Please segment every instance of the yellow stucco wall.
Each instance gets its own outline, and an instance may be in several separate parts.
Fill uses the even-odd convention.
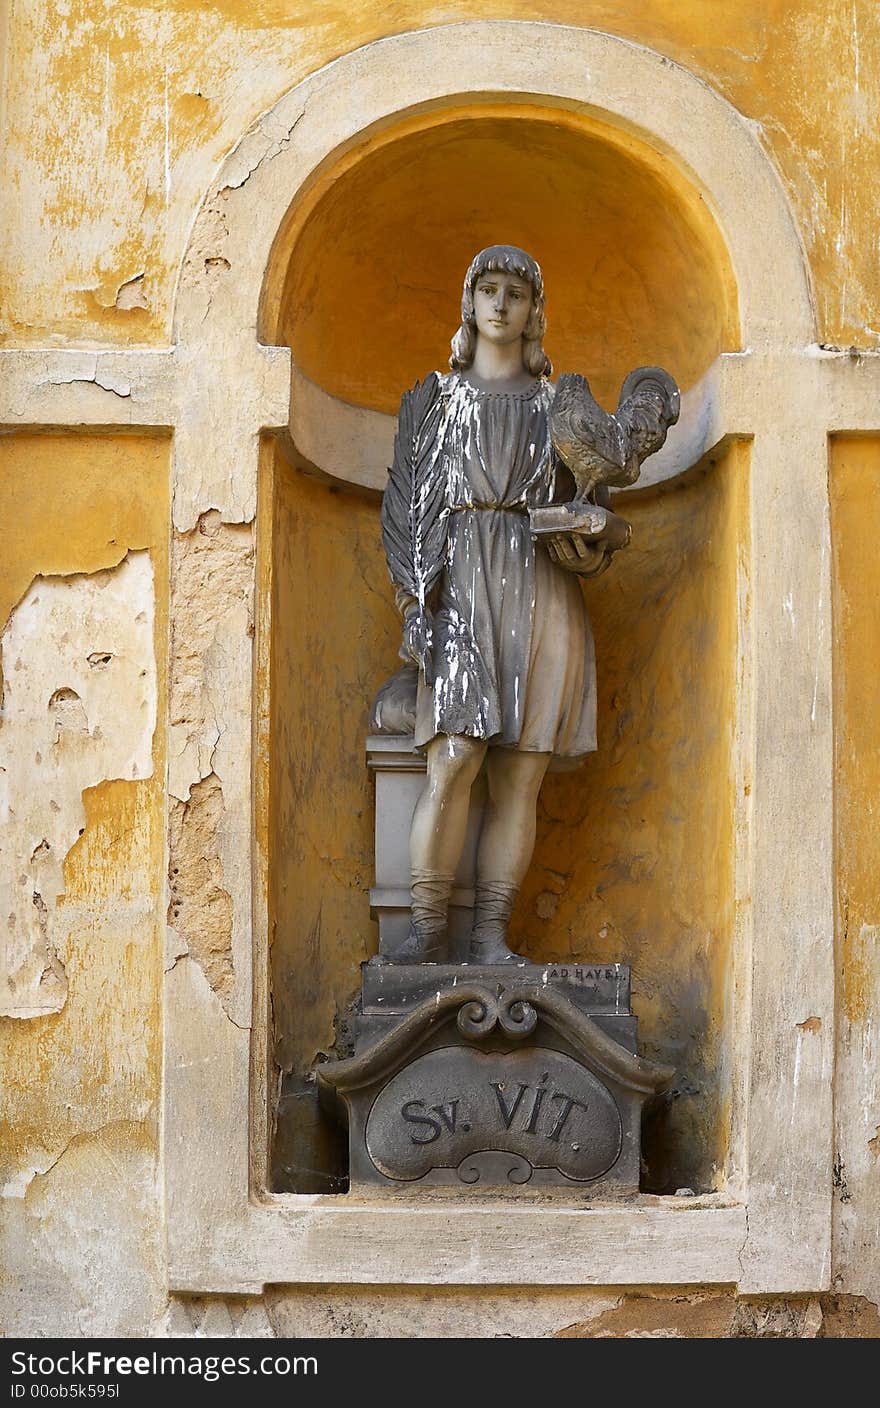
[[[334,1044],[333,1014],[351,1000],[359,983],[358,965],[377,949],[377,932],[370,920],[367,890],[372,882],[373,795],[364,754],[370,700],[393,667],[400,631],[381,546],[377,503],[352,492],[332,490],[318,480],[292,470],[280,454],[276,458],[272,624],[273,642],[270,747],[270,904],[277,1054],[280,1065],[303,1073]],[[320,610],[303,610],[304,600],[320,604]]]
[[[109,780],[85,792],[85,828],[64,862],[64,892],[58,901],[60,933],[58,956],[67,973],[68,995],[61,1011],[38,1019],[1,1018],[4,1076],[1,1183],[15,1185],[17,1193],[4,1199],[5,1332],[27,1334],[39,1318],[40,1286],[52,1285],[58,1326],[79,1326],[82,1333],[126,1334],[150,1323],[162,1306],[163,1251],[156,1202],[161,1044],[160,1000],[164,950],[164,732],[154,736],[152,777],[139,781]],[[4,622],[34,578],[101,571],[121,562],[129,550],[149,550],[156,583],[155,644],[160,715],[164,704],[164,663],[168,613],[168,439],[140,435],[89,436],[33,433],[0,438],[4,511],[0,516],[0,592]],[[101,1255],[84,1253],[90,1239],[101,1244]],[[37,809],[52,806],[48,797],[34,798]],[[102,645],[99,634],[86,648]]]
[[[539,802],[539,830],[535,856],[514,921],[514,933],[526,951],[540,960],[553,957],[627,961],[633,968],[633,1005],[644,1050],[677,1067],[673,1098],[658,1110],[647,1149],[651,1187],[720,1185],[727,1154],[727,1091],[722,1042],[733,924],[733,716],[737,645],[737,572],[747,555],[745,512],[748,454],[740,445],[703,477],[621,508],[633,524],[633,543],[585,593],[595,631],[599,687],[598,748],[579,771],[547,777]]]
[[[449,0],[441,6],[410,0],[380,8],[363,0],[341,7],[332,0],[291,7],[286,0],[218,0],[207,9],[196,0],[147,0],[136,6],[106,6],[98,0],[74,0],[62,11],[19,0],[12,5],[6,73],[8,134],[3,187],[13,194],[0,259],[7,342],[40,345],[49,337],[163,344],[169,336],[173,287],[186,235],[212,170],[251,122],[297,80],[339,55],[386,34],[477,17],[541,20],[602,28],[653,48],[703,76],[753,122],[784,176],[805,240],[816,286],[822,340],[838,344],[877,345],[878,270],[872,244],[878,178],[880,14],[872,1],[762,0],[590,0],[576,5],[570,0]]]
[[[875,666],[880,657],[880,565],[876,546],[880,537],[880,442],[874,437],[842,437],[835,442],[832,463],[832,529],[835,548],[837,669],[836,678],[838,801],[837,810],[839,954],[842,1008],[846,1021],[859,1025],[869,1018],[876,995],[877,940],[880,935],[880,869],[877,852],[880,787],[880,703]]]
[[[841,436],[832,441],[830,472],[832,545],[834,558],[835,802],[835,845],[837,903],[836,960],[838,1003],[838,1050],[834,1180],[838,1211],[838,1244],[849,1249],[849,1281],[859,1287],[871,1277],[878,1220],[877,1180],[880,1175],[880,1109],[875,1078],[878,1065],[877,1004],[880,991],[880,865],[878,861],[878,821],[880,817],[880,704],[875,668],[880,655],[880,563],[876,547],[880,530],[880,437]]]

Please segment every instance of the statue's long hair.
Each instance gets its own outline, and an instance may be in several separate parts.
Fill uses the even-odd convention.
[[[532,376],[550,376],[553,367],[542,345],[546,329],[545,301],[542,272],[538,263],[524,251],[514,246],[496,245],[482,250],[473,258],[465,277],[461,306],[462,324],[451,341],[452,353],[448,364],[455,370],[465,370],[473,364],[478,336],[474,308],[474,291],[477,281],[487,272],[504,272],[516,275],[529,283],[532,290],[532,306],[522,339],[523,365]]]

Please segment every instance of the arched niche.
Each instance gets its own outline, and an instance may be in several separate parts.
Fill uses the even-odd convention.
[[[797,1274],[785,1284],[820,1289],[826,1284],[830,1230],[824,1174],[803,1152],[831,1136],[831,1107],[825,1068],[833,1007],[830,678],[828,553],[805,554],[803,542],[827,544],[826,425],[810,415],[812,300],[802,247],[783,186],[748,122],[700,79],[656,53],[596,31],[541,24],[478,21],[399,35],[343,57],[289,90],[226,159],[197,217],[181,272],[175,315],[174,528],[182,538],[209,518],[218,541],[236,524],[255,532],[256,645],[238,599],[226,606],[216,578],[172,578],[171,678],[198,687],[198,667],[174,627],[183,610],[219,611],[217,640],[226,669],[218,690],[213,659],[203,670],[220,740],[188,738],[186,718],[172,722],[172,750],[182,782],[222,764],[221,855],[232,906],[234,983],[221,1004],[206,994],[197,964],[181,960],[168,972],[166,1000],[166,1178],[172,1282],[180,1287],[249,1290],[271,1281],[530,1281],[617,1284],[728,1281],[747,1291],[774,1290],[781,1248],[797,1247]],[[396,629],[366,529],[376,505],[342,487],[348,463],[354,483],[363,435],[338,426],[329,484],[293,471],[282,444],[308,389],[278,336],[296,210],[336,167],[339,177],[385,131],[481,106],[535,106],[611,128],[620,151],[653,153],[646,165],[669,179],[697,227],[701,204],[717,227],[737,296],[717,322],[731,339],[699,380],[688,455],[697,444],[720,460],[712,485],[728,487],[709,514],[682,483],[679,542],[697,525],[692,551],[666,565],[692,628],[688,654],[705,662],[705,624],[717,616],[736,645],[715,637],[725,668],[700,675],[724,700],[704,713],[730,780],[732,805],[699,858],[732,872],[724,906],[733,908],[726,990],[713,989],[731,1036],[716,1061],[729,1090],[728,1176],[724,1191],[692,1199],[530,1212],[518,1228],[516,1262],[496,1238],[497,1212],[462,1206],[454,1220],[400,1204],[390,1220],[384,1208],[268,1192],[267,1153],[275,1074],[271,1050],[269,956],[281,924],[270,931],[272,852],[288,839],[271,828],[273,756],[307,761],[306,778],[321,775],[319,731],[328,723],[338,732],[337,758],[353,758],[362,734],[350,722],[375,681],[377,645],[392,656]],[[270,738],[282,656],[273,639],[310,663],[308,729]],[[644,706],[678,690],[683,708],[699,703],[690,674],[660,633],[645,645]],[[306,848],[361,897],[365,846],[338,852],[307,835]],[[806,1056],[792,1038],[803,992],[825,1023]],[[298,1024],[308,1023],[322,992],[305,967],[296,975]],[[388,413],[332,399],[354,411],[381,443]],[[342,793],[335,818],[369,827],[358,799]],[[273,483],[293,484],[290,524],[279,524]],[[708,750],[694,773],[713,791],[720,755]],[[311,800],[293,775],[289,815],[301,818]],[[779,600],[799,603],[796,628],[780,631]],[[639,594],[606,617],[624,634]],[[307,937],[306,953],[318,951],[326,917],[322,907]],[[339,629],[350,647],[345,676],[334,673]],[[730,470],[720,464],[732,441],[752,441],[750,459],[738,448]],[[798,1096],[784,1122],[775,1113],[793,1079]],[[657,477],[667,483],[689,458],[679,453]],[[375,628],[355,608],[363,594],[375,610]],[[735,615],[718,605],[718,590],[736,596]],[[686,836],[672,863],[692,864]],[[783,1196],[774,1178],[780,1164],[788,1173]],[[787,728],[790,719],[809,720],[801,734]],[[701,744],[680,736],[678,754]],[[284,609],[293,629],[278,630]]]
[[[277,310],[266,340],[291,346],[297,390],[306,380],[323,394],[322,418],[345,414],[340,404],[391,417],[403,389],[446,361],[458,319],[462,275],[477,248],[500,241],[522,245],[540,259],[548,298],[548,348],[556,368],[584,370],[601,401],[613,409],[622,379],[635,365],[664,364],[688,392],[722,353],[739,349],[736,281],[717,224],[689,182],[656,150],[591,118],[533,103],[505,106],[483,102],[406,116],[324,167],[293,203],[275,243],[262,316]],[[636,542],[604,579],[585,587],[597,641],[600,694],[599,751],[570,777],[548,777],[542,793],[535,860],[514,919],[519,949],[537,961],[632,963],[643,1042],[679,1069],[678,1081],[647,1142],[649,1186],[663,1193],[685,1185],[709,1192],[723,1184],[729,1133],[727,990],[733,933],[733,738],[738,558],[742,549],[743,454],[733,448],[712,472],[629,502]],[[284,1075],[276,1166],[281,1188],[306,1192],[336,1187],[332,1175],[292,1174],[332,1158],[332,1139],[313,1122],[307,1074],[333,1045],[359,982],[359,964],[377,949],[366,893],[372,865],[372,787],[362,760],[370,697],[395,666],[399,633],[381,548],[377,501],[350,484],[351,463],[322,455],[323,479],[310,472],[298,450],[295,417],[292,447],[276,449],[274,477],[269,879],[277,1058]]]
[[[286,272],[269,276],[268,288],[282,285],[273,327],[266,326],[266,341],[290,345],[296,370],[333,397],[370,410],[396,414],[400,391],[433,366],[445,366],[458,311],[462,274],[475,250],[501,239],[536,252],[551,300],[547,346],[556,367],[584,366],[600,399],[613,406],[624,374],[639,362],[674,366],[682,390],[690,390],[721,352],[740,348],[736,281],[717,224],[688,181],[651,147],[591,118],[539,104],[473,103],[402,119],[324,169],[294,203],[272,254]]]

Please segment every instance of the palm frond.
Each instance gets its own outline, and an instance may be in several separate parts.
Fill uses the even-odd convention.
[[[381,524],[384,548],[392,581],[418,601],[422,627],[421,635],[427,652],[426,602],[444,567],[448,513],[445,477],[439,464],[442,441],[443,402],[439,377],[433,373],[402,397],[394,453],[381,510]]]

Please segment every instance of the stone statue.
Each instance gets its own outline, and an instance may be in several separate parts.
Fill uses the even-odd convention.
[[[542,342],[546,327],[543,279],[538,263],[521,249],[500,245],[479,252],[465,276],[461,326],[452,341],[451,372],[431,374],[402,397],[394,457],[382,505],[382,530],[389,570],[403,618],[402,670],[381,693],[374,708],[374,724],[399,729],[405,717],[427,759],[427,782],[414,813],[411,832],[412,926],[395,962],[443,962],[447,956],[447,912],[453,879],[464,840],[471,786],[485,763],[489,798],[477,850],[474,921],[468,962],[475,964],[523,962],[506,943],[512,906],[534,851],[538,789],[552,760],[570,766],[596,748],[596,681],[593,639],[578,576],[596,576],[629,539],[629,526],[609,509],[608,486],[634,483],[642,460],[661,446],[679,411],[676,384],[659,368],[643,368],[627,377],[616,414],[608,415],[594,402],[584,377],[565,375],[555,388]]]
[[[542,273],[532,257],[511,246],[494,246],[476,255],[465,277],[461,325],[452,342],[451,372],[431,374],[403,396],[382,513],[383,541],[403,624],[402,668],[381,690],[373,708],[373,733],[367,752],[377,780],[377,877],[383,850],[379,956],[361,966],[361,990],[352,1010],[350,1053],[315,1068],[321,1109],[348,1127],[351,1187],[563,1187],[633,1193],[639,1188],[641,1114],[645,1101],[669,1087],[675,1071],[640,1056],[626,963],[530,964],[511,951],[506,936],[514,900],[533,853],[537,796],[548,766],[575,764],[596,746],[596,683],[593,641],[578,576],[597,575],[629,540],[629,526],[609,508],[608,485],[631,484],[678,414],[678,389],[663,370],[644,367],[627,378],[614,416],[599,408],[582,376],[549,381]],[[471,808],[471,788],[484,767],[489,801],[473,806],[468,862],[476,833],[473,925],[464,956],[460,891],[450,937],[449,908]],[[411,922],[407,930],[398,837],[410,829]],[[421,780],[405,731],[425,756],[427,779],[411,811]]]

